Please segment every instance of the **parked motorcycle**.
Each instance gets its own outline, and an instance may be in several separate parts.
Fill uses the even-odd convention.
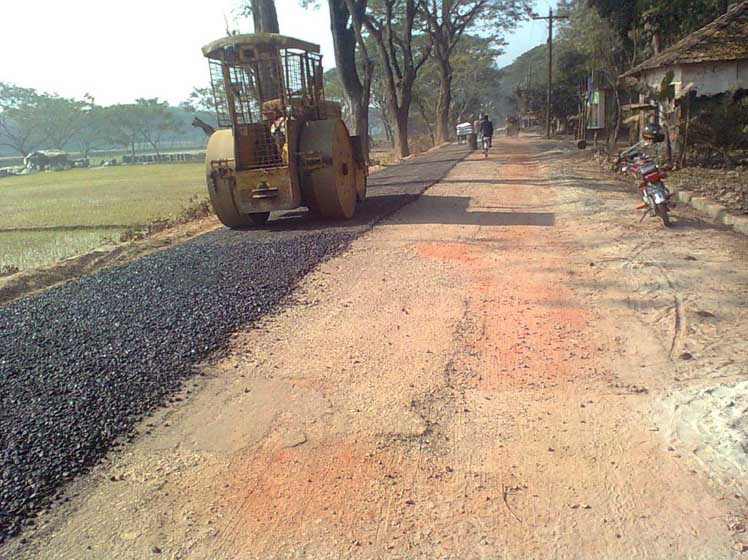
[[[671,225],[669,212],[674,205],[671,199],[672,195],[664,182],[667,174],[653,159],[641,150],[651,143],[656,143],[664,140],[664,135],[658,124],[650,123],[643,132],[643,140],[621,152],[616,163],[617,170],[624,173],[633,175],[637,180],[643,203],[636,208],[646,210],[640,221],[650,214],[661,219],[665,228]]]

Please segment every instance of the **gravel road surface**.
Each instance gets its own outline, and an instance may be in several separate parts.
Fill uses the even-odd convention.
[[[194,370],[193,365],[224,345],[232,332],[275,308],[303,275],[321,261],[337,253],[377,221],[411,201],[450,170],[466,153],[461,146],[448,146],[402,164],[385,169],[370,178],[369,199],[353,221],[332,225],[314,221],[301,213],[287,213],[261,230],[243,231],[219,230],[124,266],[108,270],[0,308],[0,446],[2,450],[0,470],[0,543],[17,532],[58,495],[63,483],[88,470],[147,413],[168,400]]]

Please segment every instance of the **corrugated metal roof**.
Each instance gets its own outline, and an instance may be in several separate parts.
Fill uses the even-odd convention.
[[[629,77],[638,75],[647,70],[678,64],[691,64],[707,62],[730,61],[748,59],[748,0],[732,5],[725,14],[707,25],[685,37],[680,41],[625,73],[621,77]]]

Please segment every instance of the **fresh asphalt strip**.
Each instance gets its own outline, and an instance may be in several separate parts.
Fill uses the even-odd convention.
[[[221,229],[123,266],[105,270],[0,308],[0,445],[3,451],[0,472],[0,543],[19,532],[62,493],[64,483],[89,470],[118,442],[132,436],[134,425],[180,389],[184,380],[195,373],[195,365],[226,345],[231,333],[277,308],[301,278],[323,260],[339,253],[375,223],[419,196],[429,186],[443,177],[467,152],[462,146],[450,145],[370,176],[369,197],[352,222],[322,223],[300,213],[284,215],[261,229],[238,231]]]

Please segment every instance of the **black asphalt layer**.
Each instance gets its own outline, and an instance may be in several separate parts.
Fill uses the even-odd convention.
[[[316,222],[303,213],[292,213],[270,221],[264,229],[239,231],[221,229],[123,266],[105,270],[0,308],[0,542],[18,533],[39,511],[51,505],[65,482],[87,471],[117,442],[130,435],[136,422],[169,399],[194,372],[196,364],[225,345],[231,333],[276,308],[291,291],[298,280],[322,260],[339,253],[374,223],[416,198],[423,190],[444,176],[467,153],[463,147],[451,145],[370,176],[369,198],[352,221],[335,224]]]

